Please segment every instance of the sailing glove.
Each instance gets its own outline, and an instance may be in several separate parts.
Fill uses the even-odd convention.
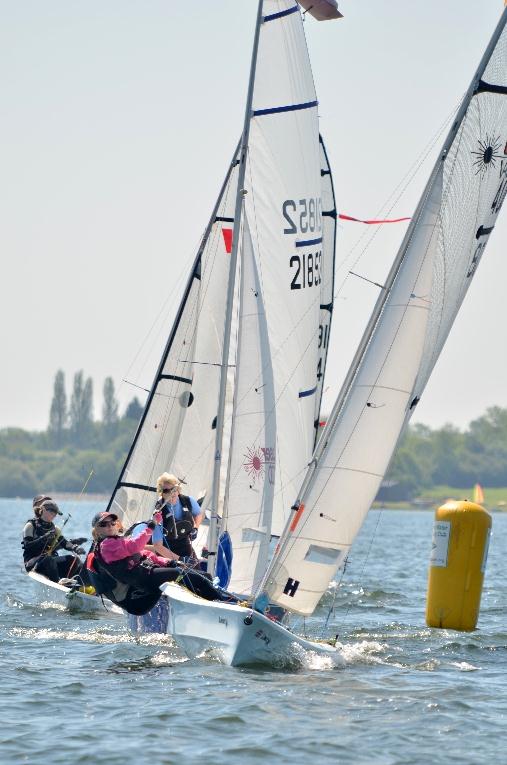
[[[87,541],[87,538],[81,537],[77,538],[76,538],[69,540],[75,545],[81,545]]]
[[[189,535],[189,539],[193,541],[194,540],[197,538],[198,532],[197,528],[194,527],[190,533]]]
[[[85,554],[85,550],[81,547],[77,545],[74,545],[72,549],[77,555],[81,555]]]

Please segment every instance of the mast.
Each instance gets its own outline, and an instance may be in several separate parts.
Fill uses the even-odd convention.
[[[211,513],[208,541],[209,556],[208,561],[208,573],[214,574],[216,566],[216,557],[218,538],[218,509],[223,441],[224,419],[227,384],[227,374],[229,366],[230,339],[232,324],[232,317],[241,223],[248,144],[259,39],[262,16],[263,0],[259,0],[257,14],[245,113],[243,132],[241,141],[239,173],[234,218],[232,248],[230,262],[225,323],[219,399],[218,405],[213,478]]]

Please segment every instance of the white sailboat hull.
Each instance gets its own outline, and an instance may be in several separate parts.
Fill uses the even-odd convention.
[[[124,611],[108,599],[78,591],[73,591],[69,588],[52,581],[41,575],[32,571],[27,573],[28,576],[34,584],[40,601],[48,601],[63,606],[69,610],[74,612],[105,613],[123,616]]]
[[[167,630],[179,646],[190,658],[194,658],[205,650],[211,650],[216,653],[222,662],[230,666],[238,666],[260,664],[272,666],[281,666],[299,663],[305,652],[327,655],[338,664],[344,663],[339,653],[331,644],[310,641],[294,634],[278,623],[249,608],[216,601],[206,601],[194,595],[189,591],[171,582],[160,587],[169,603]]]

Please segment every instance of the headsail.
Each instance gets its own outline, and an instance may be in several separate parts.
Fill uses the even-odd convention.
[[[229,465],[229,481],[225,507],[231,510],[225,513],[223,527],[230,535],[233,551],[232,579],[229,585],[234,592],[250,592],[261,580],[267,567],[270,538],[275,477],[274,450],[276,427],[274,412],[274,384],[267,325],[260,279],[247,220],[244,220],[241,265],[238,350]],[[257,379],[262,374],[262,382],[252,386],[252,379]]]
[[[418,401],[447,336],[486,245],[507,190],[507,9],[503,14],[442,151],[373,314],[321,442],[317,446],[314,463],[301,489],[296,509],[265,579],[264,588],[271,600],[299,613],[312,613],[347,552],[375,496],[404,427]]]

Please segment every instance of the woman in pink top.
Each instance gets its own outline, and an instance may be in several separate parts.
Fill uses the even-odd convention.
[[[159,585],[171,581],[178,581],[194,593],[208,600],[227,600],[231,602],[236,599],[215,588],[205,576],[193,570],[184,570],[174,562],[162,557],[151,551],[144,549],[151,537],[152,531],[161,520],[161,512],[155,512],[152,519],[144,530],[136,538],[120,536],[118,518],[114,513],[100,512],[94,516],[92,523],[94,536],[96,540],[93,551],[88,557],[87,566],[91,572],[110,579],[110,589],[102,592],[131,613],[138,614],[145,613],[153,608],[161,594]]]

